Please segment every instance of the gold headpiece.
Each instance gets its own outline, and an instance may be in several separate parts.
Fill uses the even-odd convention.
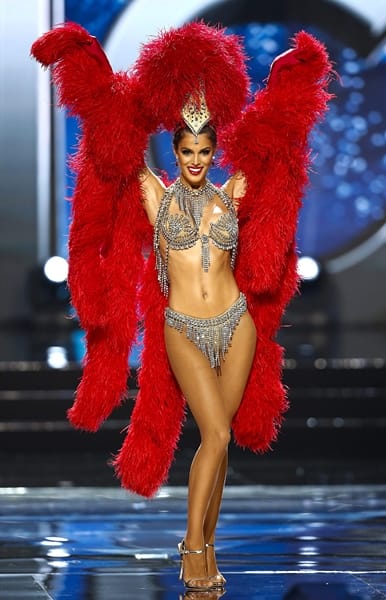
[[[201,90],[198,99],[191,94],[183,107],[181,113],[183,120],[195,136],[195,143],[198,143],[198,135],[206,124],[209,122],[211,116],[206,103],[204,94]]]

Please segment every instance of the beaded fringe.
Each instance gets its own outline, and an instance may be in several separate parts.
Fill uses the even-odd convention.
[[[210,202],[212,192],[220,197],[229,212],[223,214],[215,223],[210,223],[209,234],[200,235],[196,220],[200,220],[202,215],[201,209],[193,215],[184,203],[186,199],[186,190],[180,180],[176,180],[165,192],[156,219],[154,227],[153,248],[155,252],[157,275],[162,293],[167,297],[169,292],[168,269],[169,247],[180,250],[192,248],[199,239],[202,247],[201,259],[203,271],[208,273],[210,265],[210,240],[221,250],[230,250],[231,254],[230,260],[232,269],[234,269],[237,251],[237,245],[234,240],[238,235],[238,225],[234,207],[230,199],[222,188],[216,188],[209,180],[204,187],[206,196]],[[185,231],[182,239],[178,239],[179,233],[185,229],[184,218],[185,214],[190,216],[194,224],[189,233]],[[169,215],[169,208],[174,195],[182,213]],[[167,243],[166,248],[165,259],[161,256],[160,243],[161,235],[163,235]],[[178,191],[182,186],[184,193],[180,197]]]
[[[182,183],[180,179],[177,179],[174,184],[174,194],[179,208],[184,214],[189,215],[198,229],[200,227],[203,211],[204,209],[218,192],[216,187],[208,180],[203,187],[197,190],[188,188]]]
[[[186,331],[186,338],[193,342],[196,346],[209,361],[211,368],[215,368],[221,373],[221,358],[223,361],[227,352],[234,332],[239,322],[242,315],[247,309],[247,304],[245,295],[241,292],[239,297],[233,305],[225,312],[215,317],[209,318],[199,318],[190,316],[173,310],[168,307],[165,310],[166,324],[180,332]]]

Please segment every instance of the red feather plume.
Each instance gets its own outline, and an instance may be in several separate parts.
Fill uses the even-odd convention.
[[[168,130],[173,130],[181,121],[181,110],[190,94],[198,93],[201,85],[204,91],[206,102],[211,114],[211,123],[216,127],[221,128],[237,119],[247,100],[249,83],[245,63],[246,59],[240,39],[234,35],[226,35],[224,30],[208,26],[201,22],[193,22],[176,29],[171,29],[164,32],[148,43],[144,45],[135,66],[136,75],[143,86],[145,103],[159,123]]]

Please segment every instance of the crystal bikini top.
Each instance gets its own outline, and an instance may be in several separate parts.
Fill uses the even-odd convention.
[[[178,194],[182,185],[178,180],[166,190],[161,201],[154,227],[154,234],[153,245],[156,258],[156,265],[160,287],[164,295],[168,296],[168,270],[169,250],[184,250],[192,247],[201,240],[201,261],[204,272],[208,272],[210,265],[210,241],[219,249],[231,252],[231,267],[234,268],[236,256],[238,239],[238,227],[237,216],[232,201],[223,189],[215,187],[210,181],[206,185],[208,198],[218,195],[227,209],[215,222],[210,223],[208,234],[199,234],[199,223],[201,219],[201,214],[195,215],[195,207],[186,212],[170,213],[169,208],[174,196],[180,205]],[[165,258],[162,257],[160,249],[160,239],[162,235],[166,242]]]

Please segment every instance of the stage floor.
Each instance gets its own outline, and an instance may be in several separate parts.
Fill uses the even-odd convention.
[[[176,545],[183,535],[185,519],[186,487],[165,487],[154,500],[146,501],[115,488],[56,487],[52,488],[0,488],[0,599],[68,600],[213,600],[221,597],[222,592],[185,593],[178,579],[178,560]],[[225,594],[226,600],[375,600],[386,598],[386,486],[236,486],[227,488],[217,538],[218,564],[228,580]]]

